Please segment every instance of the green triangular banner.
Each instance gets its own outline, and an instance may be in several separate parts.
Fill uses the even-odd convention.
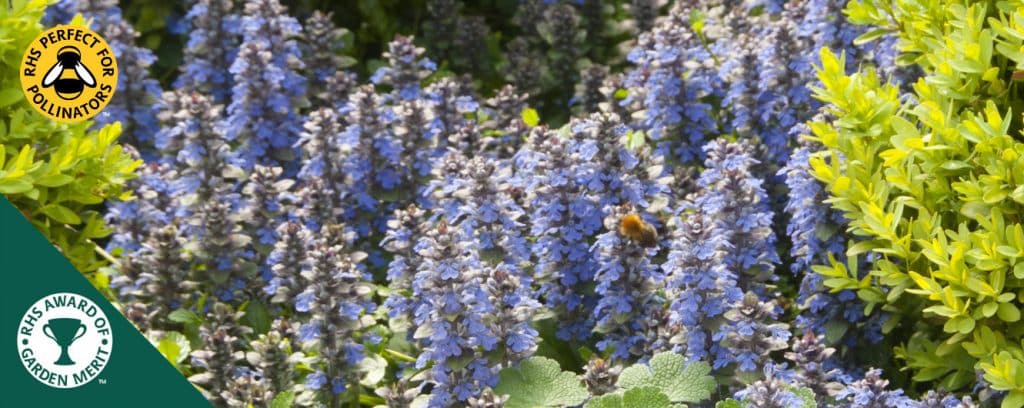
[[[3,406],[47,407],[64,408],[86,406],[121,407],[210,407],[209,403],[151,344],[127,319],[91,285],[4,197],[0,203],[0,274],[3,278],[3,318],[0,330],[3,359]]]

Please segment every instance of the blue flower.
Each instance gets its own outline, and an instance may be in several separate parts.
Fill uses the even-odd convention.
[[[313,341],[319,338],[321,333],[318,324],[307,323],[300,326],[299,331],[299,335],[298,337],[301,342],[308,342]]]
[[[322,371],[317,371],[308,375],[307,374],[305,385],[308,389],[318,390],[322,387],[327,383],[327,378]]]
[[[296,300],[295,307],[297,311],[304,312],[309,312],[311,309],[313,304],[316,300],[316,295],[311,291],[305,291],[296,296]]]
[[[900,408],[915,408],[919,406],[917,402],[905,396],[903,390],[887,390],[889,381],[881,378],[881,369],[872,369],[867,371],[863,378],[850,383],[836,394],[836,400],[848,403],[851,408],[895,407]]]
[[[332,386],[331,388],[331,392],[336,395],[343,394],[347,389],[343,378],[337,378],[331,381]]]

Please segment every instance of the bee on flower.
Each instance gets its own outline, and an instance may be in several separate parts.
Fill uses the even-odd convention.
[[[619,233],[644,247],[650,248],[658,245],[658,234],[656,228],[642,219],[637,213],[630,213],[622,217],[619,226]]]

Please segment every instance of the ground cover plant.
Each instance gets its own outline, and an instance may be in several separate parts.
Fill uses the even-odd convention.
[[[349,5],[374,26],[353,23],[344,3],[320,10],[309,2],[202,0],[145,11],[135,2],[64,0],[54,3],[13,1],[0,12],[0,65],[8,68],[0,86],[0,188],[215,406],[566,407],[1024,407],[1020,305],[1024,233],[1018,218],[1023,199],[1018,84],[1024,76],[1024,3],[911,0],[532,1],[463,3],[445,0],[395,2]],[[26,105],[11,73],[25,46],[46,24],[88,24],[111,42],[121,68],[117,94],[96,121],[67,127],[40,118]]]

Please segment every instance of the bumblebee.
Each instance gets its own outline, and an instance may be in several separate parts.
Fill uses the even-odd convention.
[[[638,215],[633,212],[624,216],[620,222],[619,229],[619,233],[624,236],[629,238],[644,247],[656,247],[658,242],[658,235],[656,229],[651,225],[647,223]]]
[[[85,87],[96,87],[96,81],[93,75],[81,62],[81,52],[74,46],[64,46],[58,52],[58,61],[48,72],[43,79],[42,88],[53,86],[58,97],[67,100],[73,100],[82,94]]]

